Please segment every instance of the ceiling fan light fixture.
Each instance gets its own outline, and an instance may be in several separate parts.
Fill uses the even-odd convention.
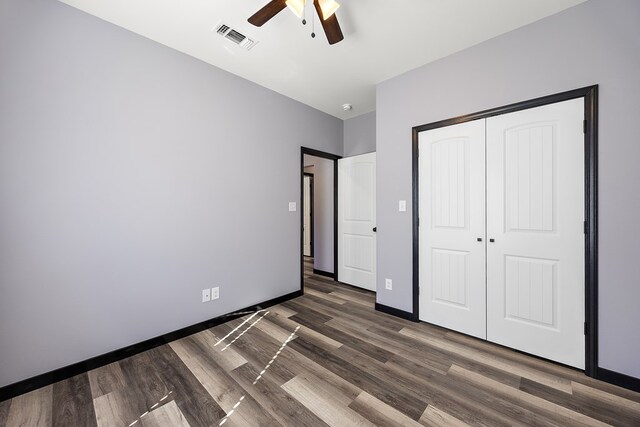
[[[323,20],[325,20],[332,16],[337,10],[340,6],[341,5],[334,0],[319,0],[319,4],[322,12],[323,17],[322,15]]]
[[[302,19],[303,17],[305,2],[304,0],[286,0],[286,4],[289,8],[298,18]]]

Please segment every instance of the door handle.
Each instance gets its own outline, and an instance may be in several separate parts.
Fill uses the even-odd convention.
[[[482,238],[477,238],[478,243],[479,242],[482,242]]]
[[[375,227],[371,230],[374,232],[377,232],[377,227]]]
[[[495,242],[495,239],[492,238],[488,240],[492,243]]]

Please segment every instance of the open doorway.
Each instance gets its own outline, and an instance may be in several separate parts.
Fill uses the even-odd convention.
[[[301,289],[304,289],[305,270],[313,274],[329,277],[337,281],[337,183],[338,179],[337,162],[340,156],[302,147],[301,152],[301,222]]]
[[[309,258],[313,258],[314,248],[313,244],[314,224],[314,174],[311,172],[307,172],[307,168],[311,169],[314,166],[310,165],[305,167],[303,182],[303,255],[305,259]]]

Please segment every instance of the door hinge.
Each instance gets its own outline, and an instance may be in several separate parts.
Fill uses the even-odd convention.
[[[588,227],[586,219],[584,222],[583,220],[583,228],[584,234],[588,234]]]
[[[587,132],[587,120],[583,120],[583,133],[586,134]]]
[[[584,335],[587,335],[588,333],[588,326],[587,322],[584,322]]]

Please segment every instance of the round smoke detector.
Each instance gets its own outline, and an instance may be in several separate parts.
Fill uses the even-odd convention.
[[[344,103],[342,107],[344,111],[348,111],[352,110],[353,106],[350,104],[346,103],[345,105]]]

